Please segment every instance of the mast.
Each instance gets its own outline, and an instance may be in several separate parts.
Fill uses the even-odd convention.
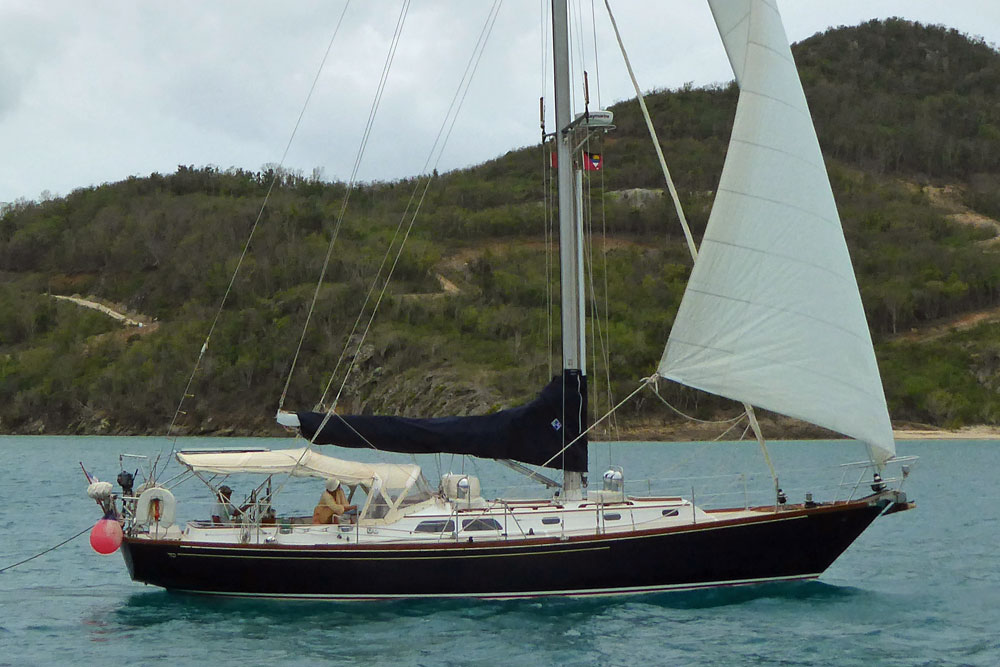
[[[582,210],[577,204],[576,186],[573,164],[571,123],[572,119],[569,63],[568,14],[567,0],[552,0],[554,83],[557,161],[559,228],[563,378],[566,392],[579,391],[584,398],[582,415],[564,415],[564,422],[569,424],[579,419],[578,427],[570,431],[582,432],[586,408],[586,382],[585,315],[583,280]],[[583,474],[566,471],[564,475],[564,497],[571,500],[582,498]]]

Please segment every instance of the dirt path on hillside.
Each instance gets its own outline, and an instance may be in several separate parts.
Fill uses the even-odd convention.
[[[439,262],[438,269],[442,271],[462,270],[471,261],[482,256],[487,252],[499,256],[519,250],[544,250],[545,246],[544,241],[523,239],[493,242],[484,245],[459,249]],[[625,248],[635,248],[644,249],[656,247],[629,239],[617,238],[610,236],[604,239],[594,238],[594,253],[604,248],[610,251]],[[559,252],[554,246],[553,252]]]
[[[946,218],[953,222],[991,230],[994,234],[993,238],[980,241],[982,245],[1000,247],[1000,221],[981,214],[969,208],[962,202],[963,194],[961,187],[956,185],[946,185],[941,187],[929,186],[923,186],[922,191],[927,197],[932,206],[946,211]]]
[[[50,295],[56,299],[70,302],[80,306],[95,310],[117,320],[126,326],[133,327],[140,329],[139,333],[149,333],[158,328],[159,323],[152,318],[139,314],[129,315],[114,309],[102,303],[92,300],[84,299],[80,297],[59,295]]]
[[[974,211],[962,203],[963,195],[961,186],[953,185],[920,187],[915,184],[909,184],[915,193],[918,189],[926,195],[931,205],[945,213],[946,219],[956,223],[991,230],[995,237],[978,242],[985,246],[990,246],[1000,250],[1000,221]],[[954,331],[966,330],[983,323],[1000,322],[1000,308],[990,308],[938,320],[893,336],[889,339],[913,342],[925,342],[940,338]]]
[[[474,247],[461,248],[442,258],[438,263],[436,276],[442,291],[430,293],[410,293],[397,295],[404,299],[429,299],[461,294],[464,290],[460,283],[468,264],[488,253],[501,257],[505,254],[520,250],[544,251],[545,245],[543,241],[521,239],[523,240],[500,241]],[[632,240],[608,237],[597,241],[595,252],[602,247],[609,251],[625,248],[638,248],[643,249],[649,246]],[[444,274],[449,273],[451,278]]]
[[[890,340],[896,341],[923,342],[935,340],[955,331],[967,330],[982,323],[1000,322],[1000,308],[992,308],[968,313],[964,313],[955,317],[940,319],[918,328],[892,336]]]

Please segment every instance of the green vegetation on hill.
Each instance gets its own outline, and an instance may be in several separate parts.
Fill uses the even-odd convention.
[[[1000,213],[1000,53],[953,31],[893,20],[828,31],[794,47],[828,166],[874,336],[893,418],[947,426],[1000,422],[1000,348],[995,326],[985,325],[929,340],[899,340],[899,335],[949,317],[1000,306],[999,228],[966,223]],[[13,204],[0,219],[0,432],[165,432],[275,172],[181,167],[175,172],[79,190],[59,200]],[[419,181],[374,183],[355,188],[289,391],[286,408],[311,408],[330,382],[346,410],[427,415],[480,413],[530,398],[558,365],[558,310],[553,257],[547,253],[543,149],[537,146],[514,151],[477,167],[443,174],[434,180],[371,332],[347,378],[341,356],[366,295]],[[185,403],[180,427],[191,432],[265,432],[286,378],[334,224],[348,193],[345,186],[282,172]],[[596,232],[592,238],[593,308],[603,316],[590,344],[592,404],[600,414],[611,404],[604,373],[610,368],[611,395],[619,399],[655,368],[691,267],[671,205],[654,195],[641,207],[614,193],[631,188],[662,188],[661,177],[635,102],[615,105],[617,131],[592,149],[604,153],[606,171],[590,174],[588,202]],[[696,235],[704,230],[724,157],[738,92],[734,85],[660,92],[647,99]],[[51,298],[53,294],[92,296],[149,318],[145,328],[125,328],[103,315]],[[669,401],[702,417],[733,410],[726,401],[677,386],[660,386]],[[669,419],[648,397],[626,406],[619,423]],[[928,186],[954,185],[950,208],[933,198]]]

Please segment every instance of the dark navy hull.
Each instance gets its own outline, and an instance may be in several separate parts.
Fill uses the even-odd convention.
[[[305,546],[196,544],[128,538],[121,545],[132,579],[168,589],[209,594],[288,598],[359,599],[455,596],[493,598],[569,595],[625,594],[818,577],[883,511],[906,509],[911,505],[875,497],[855,502],[766,513],[756,517],[621,534],[551,539],[423,545],[410,544]]]

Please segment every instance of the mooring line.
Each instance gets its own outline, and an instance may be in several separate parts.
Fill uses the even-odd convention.
[[[92,529],[92,526],[88,526],[78,533],[58,544],[43,551],[28,558],[8,566],[0,568],[0,573],[30,561],[54,550],[66,544],[82,535]]]

